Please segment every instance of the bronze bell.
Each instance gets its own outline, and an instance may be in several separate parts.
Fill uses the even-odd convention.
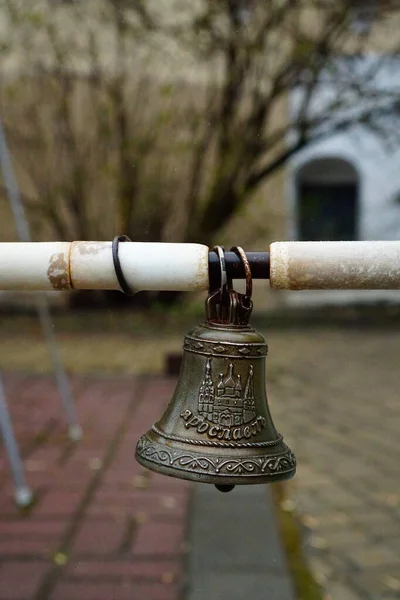
[[[208,296],[206,303],[207,321],[191,330],[185,337],[183,358],[179,380],[174,395],[161,419],[139,440],[136,450],[136,458],[140,464],[152,470],[175,477],[214,484],[222,491],[229,491],[235,485],[277,482],[291,478],[295,474],[296,464],[295,457],[275,428],[269,410],[265,386],[265,358],[268,349],[264,338],[247,323],[253,306],[248,294],[240,294],[226,287]]]

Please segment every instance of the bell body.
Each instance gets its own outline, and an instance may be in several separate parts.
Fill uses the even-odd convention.
[[[139,440],[136,451],[136,458],[140,464],[150,469],[175,477],[219,485],[231,485],[275,482],[291,478],[295,473],[296,463],[294,455],[274,427],[268,405],[265,386],[265,357],[268,349],[264,338],[249,325],[215,324],[209,321],[196,327],[185,336],[183,360],[179,379],[174,395],[161,419]]]

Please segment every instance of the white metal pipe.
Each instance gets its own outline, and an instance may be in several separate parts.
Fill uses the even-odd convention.
[[[359,242],[274,242],[270,248],[270,287],[281,289],[400,289],[400,241],[363,241]],[[0,290],[119,289],[112,258],[111,242],[47,242],[43,243],[0,243]],[[199,291],[208,289],[208,249],[205,245],[192,244],[141,243],[125,242],[119,245],[120,264],[128,285],[135,290]]]
[[[25,243],[0,243],[0,289],[5,290],[42,290],[71,289],[68,275],[69,269],[68,264],[70,243],[60,242],[47,242],[43,243],[31,242]]]
[[[94,289],[117,290],[119,286],[115,272],[112,257],[111,242],[47,242],[43,243],[0,243],[0,290],[53,290]],[[128,285],[135,290],[196,291],[208,289],[208,247],[200,244],[144,243],[125,242],[119,244],[119,256],[121,267]]]
[[[146,243],[125,242],[119,244],[119,259],[124,276],[130,288],[136,290],[192,291],[208,289],[208,247],[200,244]],[[70,258],[71,281],[73,289],[119,289],[112,258],[111,242],[72,242]]]
[[[360,241],[358,242],[274,242],[270,248],[270,283],[272,288],[293,290],[354,289],[400,289],[400,241]]]

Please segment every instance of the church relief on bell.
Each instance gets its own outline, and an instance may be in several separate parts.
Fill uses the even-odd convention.
[[[211,439],[232,442],[250,438],[259,434],[266,425],[266,418],[256,414],[256,408],[254,394],[254,370],[251,364],[248,369],[246,381],[244,383],[240,374],[235,374],[234,364],[230,363],[226,372],[218,374],[218,381],[213,380],[211,369],[211,358],[208,358],[206,363],[204,377],[199,389],[197,405],[197,415],[187,408],[179,415],[185,422],[186,429],[195,428],[198,433],[206,436]]]
[[[219,373],[218,378],[218,384],[214,384],[211,373],[211,359],[209,358],[206,363],[204,379],[201,384],[198,397],[198,414],[202,416],[210,422],[223,426],[231,427],[240,426],[253,420],[256,416],[255,407],[253,377],[253,366],[249,365],[246,383],[242,381],[241,375],[234,372],[234,365],[230,362],[227,373]]]

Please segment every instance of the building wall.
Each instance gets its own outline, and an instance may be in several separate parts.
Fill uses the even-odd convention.
[[[329,159],[340,159],[345,161],[357,172],[358,182],[358,201],[359,205],[357,229],[358,240],[400,240],[400,148],[389,144],[387,139],[380,137],[361,127],[354,127],[346,132],[334,135],[305,149],[292,158],[286,170],[285,185],[285,198],[287,211],[285,239],[295,240],[299,237],[297,213],[298,199],[297,177],[300,170],[313,161],[323,159],[327,161],[324,168],[329,169]],[[289,304],[307,304],[381,301],[400,302],[399,292],[393,291],[348,291],[344,292],[316,291],[314,292],[294,292],[286,294],[285,301]],[[395,86],[400,76],[400,62],[396,67],[390,66],[390,72],[383,69],[379,76],[379,86]],[[290,110],[295,110],[297,100],[295,93],[291,99]],[[367,64],[371,57],[366,55],[365,60]],[[324,175],[329,178],[330,172]]]

